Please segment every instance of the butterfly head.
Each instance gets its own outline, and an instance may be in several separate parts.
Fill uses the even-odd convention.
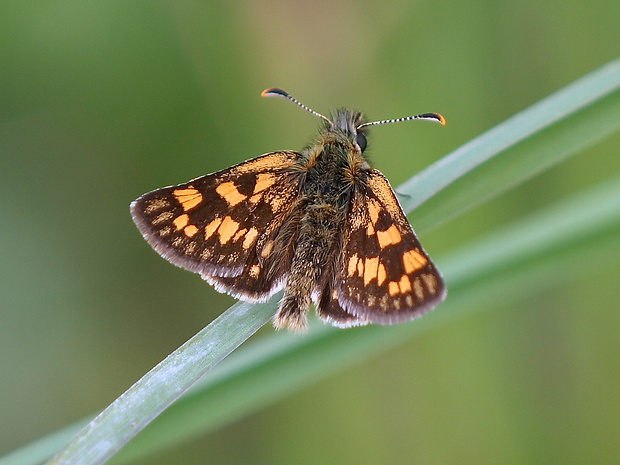
[[[332,120],[327,123],[326,124],[325,130],[329,132],[337,132],[342,134],[346,138],[351,141],[354,141],[360,152],[364,152],[367,146],[366,131],[365,127],[363,125],[365,121],[363,114],[358,111],[351,110],[344,108],[333,111]]]

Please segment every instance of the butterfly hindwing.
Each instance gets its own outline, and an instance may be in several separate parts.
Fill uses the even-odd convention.
[[[282,241],[281,229],[296,207],[300,184],[297,172],[291,169],[298,161],[299,154],[291,151],[281,151],[264,155],[219,172],[200,177],[186,183],[152,191],[135,200],[131,206],[132,215],[142,234],[154,249],[173,264],[197,273],[223,291],[253,300],[266,299],[276,290],[285,270],[285,263],[274,261],[271,252],[278,241]],[[286,250],[286,244],[277,244],[281,250]]]
[[[345,311],[369,323],[390,324],[420,316],[432,308],[445,297],[445,288],[442,277],[422,247],[403,212],[387,179],[378,170],[369,170],[364,180],[355,187],[347,220],[342,256],[337,276],[334,297]]]

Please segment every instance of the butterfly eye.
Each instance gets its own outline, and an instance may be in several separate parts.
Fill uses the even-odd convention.
[[[363,153],[367,145],[367,141],[366,137],[363,133],[359,132],[358,132],[356,136],[356,140],[359,147]]]

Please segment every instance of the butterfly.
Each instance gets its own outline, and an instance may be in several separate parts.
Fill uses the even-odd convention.
[[[444,299],[447,292],[442,276],[420,244],[389,183],[382,173],[370,166],[363,154],[367,144],[366,134],[368,126],[417,119],[446,123],[437,112],[389,120],[366,122],[361,112],[345,109],[337,109],[330,119],[310,109],[281,89],[270,88],[261,95],[283,97],[323,120],[325,124],[318,139],[302,151],[278,151],[266,154],[215,173],[199,177],[183,184],[158,189],[143,195],[131,203],[131,214],[142,235],[157,252],[173,264],[199,274],[217,290],[245,301],[263,302],[282,289],[283,293],[274,321],[275,328],[306,329],[308,310],[313,302],[319,318],[338,327],[350,327],[372,323],[387,325],[410,320],[426,313]]]

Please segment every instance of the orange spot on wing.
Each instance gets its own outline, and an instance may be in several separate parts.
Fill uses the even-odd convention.
[[[365,258],[364,275],[363,277],[364,281],[364,285],[368,285],[371,281],[373,279],[377,277],[378,271],[379,261],[379,257]]]
[[[182,230],[183,228],[189,224],[189,216],[186,214],[182,214],[173,220],[173,224],[178,231]]]
[[[377,231],[376,233],[379,244],[381,248],[400,243],[402,240],[402,236],[399,231],[396,225],[392,224],[386,231]]]
[[[254,195],[267,189],[273,185],[276,181],[275,175],[271,173],[262,173],[258,174],[256,183],[254,187],[253,193]]]
[[[218,227],[219,240],[222,245],[226,244],[235,234],[238,231],[240,224],[232,219],[230,216],[226,216],[223,220],[219,228]]]
[[[390,296],[395,296],[399,294],[400,292],[399,284],[397,282],[393,281],[391,281],[388,285],[388,292]]]
[[[222,218],[216,218],[208,224],[205,228],[205,240],[209,239],[215,232],[218,228],[222,222]]]
[[[185,189],[177,189],[173,191],[173,194],[182,206],[184,211],[188,211],[200,204],[202,202],[203,198],[202,194],[198,190],[194,188],[187,188]]]
[[[364,260],[361,258],[359,258],[357,264],[357,274],[361,277],[363,277],[364,273]]]
[[[188,237],[192,237],[200,230],[194,225],[190,225],[192,224],[188,225],[184,228],[184,234]]]
[[[412,290],[410,278],[406,275],[403,275],[399,283],[400,292],[403,294],[407,294],[408,293]]]
[[[406,273],[409,274],[417,270],[422,269],[426,265],[428,261],[425,256],[413,249],[408,251],[403,254],[403,262],[404,268]]]
[[[242,245],[244,249],[249,249],[250,247],[255,241],[258,235],[258,231],[255,227],[251,227],[245,235],[244,241],[243,241]]]
[[[247,196],[240,193],[237,188],[233,182],[228,181],[222,183],[215,189],[218,194],[232,207],[245,200]]]
[[[236,242],[247,233],[247,229],[239,229],[232,238],[232,242]]]
[[[386,269],[383,263],[379,263],[377,274],[378,285],[382,285],[385,281],[387,277]]]

